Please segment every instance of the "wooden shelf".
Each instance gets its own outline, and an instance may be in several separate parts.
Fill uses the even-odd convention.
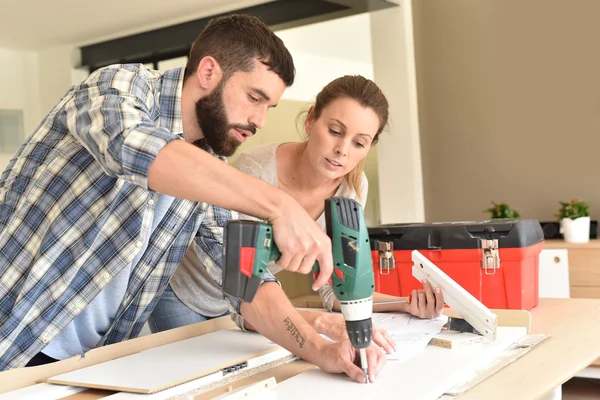
[[[544,248],[547,249],[600,249],[600,239],[592,239],[587,243],[570,243],[563,240],[552,239],[544,240]]]

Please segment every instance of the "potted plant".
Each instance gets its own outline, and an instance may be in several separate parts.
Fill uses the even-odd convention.
[[[564,241],[575,243],[584,243],[589,242],[590,228],[589,205],[585,202],[577,199],[573,199],[568,202],[559,202],[561,206],[558,211],[557,216],[561,226],[560,230],[564,237]]]
[[[484,210],[484,212],[490,213],[490,219],[499,219],[504,218],[515,219],[520,217],[520,214],[515,210],[511,208],[508,204],[504,203],[500,203],[498,204],[492,201],[493,207]]]

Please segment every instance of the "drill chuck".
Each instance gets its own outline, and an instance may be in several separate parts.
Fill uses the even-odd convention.
[[[348,335],[352,344],[354,348],[361,349],[366,348],[370,346],[372,338],[372,318],[356,321],[346,321],[346,327]]]
[[[342,314],[343,314],[346,324],[347,333],[353,346],[358,349],[369,347],[372,339],[372,297],[350,301],[346,301],[340,302]]]

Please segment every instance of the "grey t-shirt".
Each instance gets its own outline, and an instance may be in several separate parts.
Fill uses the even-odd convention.
[[[193,242],[170,281],[171,287],[179,299],[191,309],[203,315],[212,317],[221,315],[229,309],[228,304],[223,298],[222,288],[213,281],[197,256],[195,251]],[[241,171],[258,178],[278,188],[278,179],[276,157],[276,153],[280,144],[276,143],[253,148],[242,154],[231,164]],[[368,191],[368,180],[363,172],[361,186],[361,196],[360,201],[354,190],[343,180],[335,194],[336,197],[351,198],[360,202],[364,209]],[[330,285],[326,285],[318,291],[326,309],[331,310],[335,298]],[[281,270],[273,261],[268,267],[271,273],[275,274]],[[325,216],[323,212],[316,221],[325,231]],[[256,219],[249,216],[241,215],[240,217],[246,219]]]

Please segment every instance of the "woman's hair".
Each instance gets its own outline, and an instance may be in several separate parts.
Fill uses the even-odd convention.
[[[377,115],[379,119],[379,127],[372,141],[372,146],[378,142],[379,136],[388,123],[389,109],[388,101],[379,87],[373,81],[358,75],[346,75],[332,81],[323,88],[316,98],[315,104],[307,114],[307,120],[317,120],[320,116],[324,108],[328,106],[337,99],[343,98],[347,98],[355,100],[362,106],[366,108],[371,108]],[[359,198],[361,197],[361,189],[362,175],[364,167],[364,160],[362,160],[345,177],[350,188],[354,190]]]

